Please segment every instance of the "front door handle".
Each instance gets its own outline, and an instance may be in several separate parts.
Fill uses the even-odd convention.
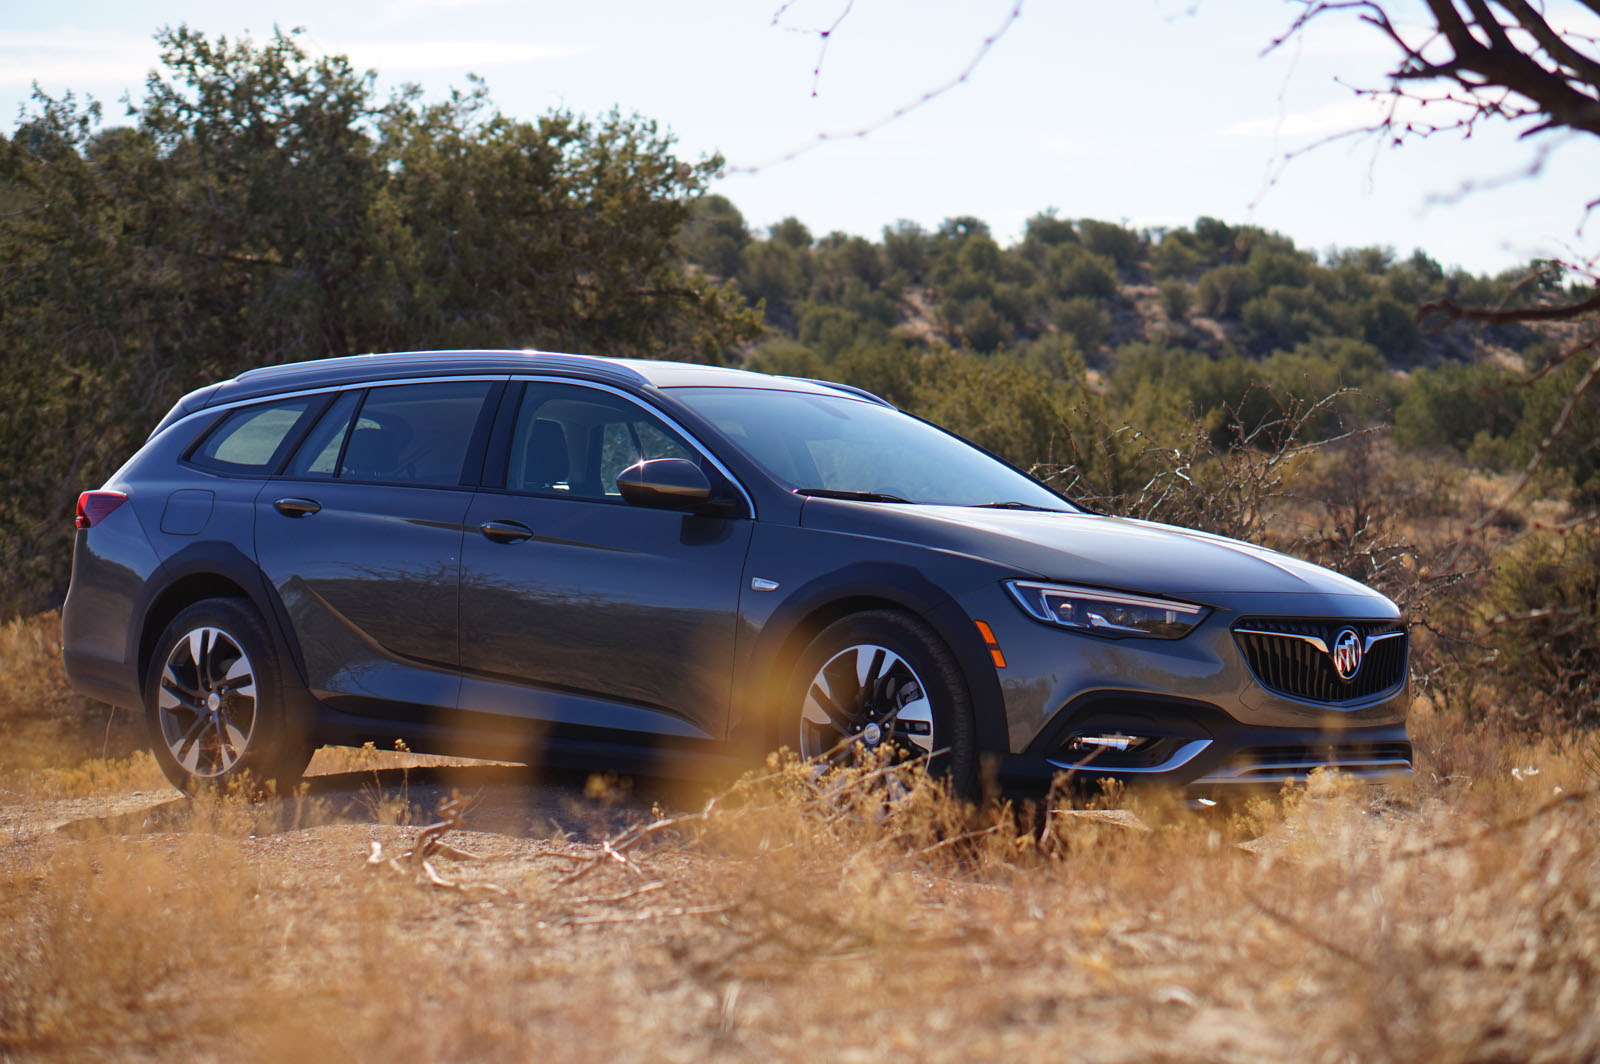
[[[321,507],[319,503],[314,500],[303,498],[290,497],[277,500],[274,504],[275,509],[286,516],[298,518],[311,515],[320,511]]]
[[[530,539],[534,534],[532,530],[519,522],[509,521],[490,521],[479,525],[480,531],[486,538],[499,543],[508,543]]]

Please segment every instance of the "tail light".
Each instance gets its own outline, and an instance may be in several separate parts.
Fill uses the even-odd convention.
[[[125,493],[114,491],[87,491],[80,495],[77,503],[75,525],[78,529],[89,529],[102,521],[124,503],[128,497]]]

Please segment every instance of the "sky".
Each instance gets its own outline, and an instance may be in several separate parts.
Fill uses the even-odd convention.
[[[412,82],[434,99],[480,74],[503,113],[528,119],[558,108],[592,116],[617,108],[659,121],[688,158],[721,153],[729,169],[715,184],[757,231],[793,214],[818,235],[836,230],[873,237],[902,219],[933,229],[949,216],[976,215],[1007,243],[1041,210],[1145,227],[1186,226],[1202,215],[1278,230],[1305,248],[1388,246],[1405,256],[1418,247],[1446,266],[1494,273],[1539,257],[1588,258],[1600,251],[1600,217],[1585,228],[1584,204],[1600,195],[1600,146],[1580,138],[1523,141],[1491,128],[1393,147],[1365,136],[1299,149],[1364,123],[1372,112],[1351,88],[1380,86],[1393,55],[1388,42],[1344,13],[1322,19],[1288,46],[1266,51],[1294,15],[1294,6],[1250,0],[1024,0],[1014,19],[1015,0],[584,0],[162,0],[85,0],[33,5],[0,0],[0,124],[10,130],[35,85],[53,97],[69,91],[101,100],[108,125],[125,121],[121,98],[141,98],[146,74],[158,65],[156,29],[184,24],[208,34],[269,36],[274,28],[304,27],[306,46],[376,70],[384,91]],[[1552,0],[1551,11],[1576,23],[1584,17],[1573,0]],[[824,54],[817,31],[836,22]]]

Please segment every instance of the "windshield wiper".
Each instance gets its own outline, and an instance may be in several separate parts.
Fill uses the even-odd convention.
[[[910,500],[891,494],[818,488],[796,488],[794,493],[803,496],[858,501],[886,503],[909,503]]]
[[[1018,501],[999,501],[980,504],[971,504],[972,508],[987,508],[1061,513],[1066,511],[1036,505]]]

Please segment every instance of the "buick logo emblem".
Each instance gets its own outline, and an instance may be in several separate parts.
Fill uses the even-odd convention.
[[[1341,679],[1347,682],[1353,680],[1360,670],[1363,659],[1363,649],[1361,639],[1353,629],[1345,628],[1337,635],[1330,653],[1335,670]]]

